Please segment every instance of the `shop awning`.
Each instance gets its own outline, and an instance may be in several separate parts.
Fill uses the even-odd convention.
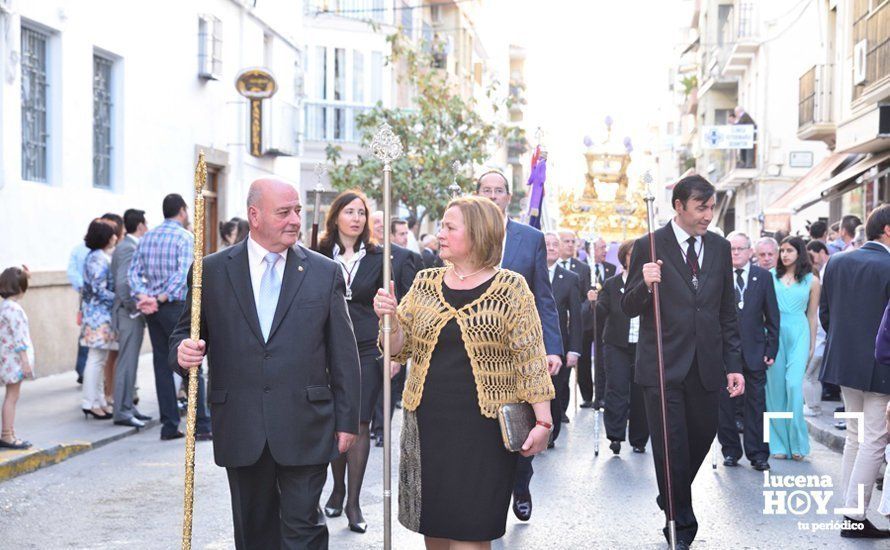
[[[794,212],[792,206],[814,193],[816,188],[831,178],[833,172],[846,161],[855,161],[857,156],[840,153],[836,153],[826,157],[802,177],[783,194],[765,209],[764,214],[785,214],[789,215]]]
[[[806,193],[798,200],[791,204],[795,213],[808,207],[823,199],[824,195],[831,190],[848,182],[856,178],[873,167],[881,163],[890,159],[890,151],[867,156],[829,179],[817,185]]]

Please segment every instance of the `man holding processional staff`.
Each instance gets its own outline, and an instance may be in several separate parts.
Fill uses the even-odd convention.
[[[728,391],[731,398],[744,392],[731,255],[729,242],[708,230],[715,211],[715,188],[701,176],[693,175],[680,180],[673,189],[672,204],[676,214],[671,222],[636,241],[631,255],[626,291],[621,298],[621,307],[628,317],[640,317],[639,338],[636,351],[635,381],[643,387],[659,490],[657,503],[666,512],[667,522],[664,532],[670,543],[670,526],[676,524],[676,548],[689,548],[699,527],[692,507],[691,484],[709,450],[717,431],[719,391]],[[663,366],[658,356],[663,327]],[[654,306],[660,304],[660,320]],[[665,388],[663,396],[659,388],[662,382]]]
[[[357,348],[345,300],[345,282],[336,263],[297,244],[301,225],[300,193],[289,182],[268,176],[251,183],[247,203],[250,231],[248,239],[204,259],[200,340],[189,339],[191,324],[191,278],[186,308],[170,341],[170,366],[186,375],[188,370],[200,367],[206,352],[209,362],[214,455],[217,464],[226,468],[231,492],[236,548],[327,549],[328,531],[317,507],[330,461],[351,446],[359,427],[360,372]]]

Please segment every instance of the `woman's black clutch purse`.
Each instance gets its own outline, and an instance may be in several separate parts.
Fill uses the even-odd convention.
[[[508,451],[515,452],[521,451],[523,445],[527,439],[531,431],[536,426],[536,417],[532,407],[529,403],[521,402],[516,403],[510,403],[501,405],[498,411],[498,417],[502,436],[505,447]]]

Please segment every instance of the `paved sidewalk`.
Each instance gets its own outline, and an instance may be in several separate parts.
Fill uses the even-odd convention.
[[[15,428],[18,437],[30,441],[33,445],[30,449],[23,451],[0,450],[0,482],[67,459],[71,457],[136,433],[137,429],[113,425],[112,420],[85,419],[81,411],[81,386],[76,383],[76,375],[73,371],[44,377],[34,381],[26,381],[23,385],[16,412]],[[155,418],[142,430],[152,430],[158,423],[158,410],[151,357],[151,353],[140,356],[137,381],[140,411]]]

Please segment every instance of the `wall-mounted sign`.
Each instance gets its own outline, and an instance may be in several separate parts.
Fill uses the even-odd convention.
[[[735,125],[726,125],[702,126],[702,149],[752,149],[754,146],[754,125],[733,124]]]
[[[250,100],[250,154],[257,157],[262,156],[262,100],[272,97],[277,90],[277,84],[271,72],[262,68],[249,68],[241,71],[237,76],[235,84],[238,93]]]
[[[792,151],[789,155],[789,167],[794,168],[809,168],[813,166],[814,156],[813,152],[805,151]]]

